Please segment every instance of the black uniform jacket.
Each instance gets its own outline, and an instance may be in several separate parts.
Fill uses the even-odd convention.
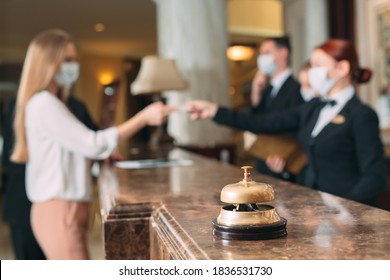
[[[373,205],[378,195],[386,188],[386,166],[382,142],[381,142],[377,115],[371,108],[361,103],[359,99],[354,95],[335,118],[313,139],[311,133],[317,121],[319,112],[323,106],[323,102],[317,98],[285,112],[262,115],[258,115],[248,112],[239,112],[224,108],[219,108],[214,118],[217,123],[256,133],[296,133],[300,144],[309,158],[308,168],[310,172],[298,183],[326,192],[364,203]]]
[[[300,90],[300,85],[291,74],[285,81],[279,89],[277,95],[269,101],[267,99],[271,97],[269,97],[271,88],[266,87],[262,93],[262,97],[261,101],[257,107],[252,107],[251,110],[253,113],[260,114],[267,114],[271,113],[282,112],[301,105],[304,101],[301,95]],[[260,159],[256,159],[256,167],[257,171],[266,174],[279,178],[283,178],[281,174],[275,173],[269,169],[264,160]],[[293,182],[296,179],[292,177],[290,178]],[[289,136],[295,136],[294,134]]]
[[[267,113],[278,112],[295,107],[303,103],[304,101],[301,95],[300,90],[300,85],[291,74],[285,81],[282,85],[278,91],[277,95],[271,101],[267,107],[266,105],[266,101],[264,97],[267,93],[264,92],[268,90],[267,87],[263,93],[263,97],[261,101],[257,107],[252,108],[253,112],[261,114]]]

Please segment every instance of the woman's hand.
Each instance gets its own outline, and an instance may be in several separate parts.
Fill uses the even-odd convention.
[[[117,126],[118,130],[119,138],[122,139],[128,139],[131,137],[141,129],[147,125],[152,126],[157,126],[162,124],[166,121],[167,117],[171,112],[175,110],[173,107],[164,105],[162,102],[156,102],[149,105],[139,112],[134,116],[123,123]]]
[[[213,118],[215,115],[218,109],[218,105],[212,102],[201,100],[194,100],[187,102],[184,106],[185,110],[189,113],[191,119],[194,120]]]
[[[173,108],[169,106],[168,106],[161,102],[156,102],[151,104],[146,107],[141,111],[139,113],[144,122],[145,125],[153,126],[157,126],[162,124],[166,122],[168,114],[175,110]]]

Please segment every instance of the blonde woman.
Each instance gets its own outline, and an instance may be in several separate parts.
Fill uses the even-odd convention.
[[[37,35],[30,43],[25,60],[17,97],[17,105],[14,125],[15,131],[15,146],[10,160],[19,163],[26,163],[26,189],[28,197],[32,202],[31,221],[33,232],[48,259],[89,259],[86,237],[88,214],[88,206],[91,194],[88,159],[106,159],[115,149],[119,141],[129,138],[146,125],[159,125],[164,122],[171,109],[161,103],[153,103],[125,122],[117,126],[95,132],[83,125],[68,109],[63,102],[69,93],[69,89],[78,77],[79,67],[76,50],[70,36],[62,30],[48,30]]]

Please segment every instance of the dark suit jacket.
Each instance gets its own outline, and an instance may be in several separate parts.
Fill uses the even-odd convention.
[[[276,114],[258,115],[247,112],[236,112],[226,108],[219,108],[214,120],[218,123],[257,133],[267,133],[296,132],[300,144],[309,158],[308,168],[314,172],[314,179],[310,180],[307,175],[300,183],[313,188],[367,204],[374,204],[377,197],[386,187],[386,165],[382,143],[380,138],[377,114],[369,107],[361,103],[355,95],[338,114],[344,116],[344,121],[338,124],[330,122],[314,139],[310,136],[318,117],[318,113],[322,102],[317,98],[288,111]]]
[[[304,101],[301,95],[300,90],[300,85],[298,81],[297,82],[291,74],[282,85],[279,90],[275,98],[274,97],[267,108],[265,103],[266,103],[263,97],[261,101],[257,107],[252,108],[253,112],[260,114],[278,112],[284,111],[291,108],[295,107],[303,103]]]
[[[277,94],[272,100],[268,106],[266,106],[266,100],[263,98],[257,107],[251,108],[252,112],[258,114],[266,114],[273,113],[282,112],[301,105],[304,101],[301,95],[300,90],[300,85],[291,74],[282,85]],[[256,159],[256,167],[257,171],[266,174],[273,176],[273,177],[282,178],[280,174],[275,173],[268,168],[264,160],[260,159]],[[296,179],[290,176],[289,180],[293,181]],[[289,136],[295,136],[294,134]],[[262,93],[265,94],[265,92]]]
[[[10,161],[10,156],[12,152],[14,138],[13,123],[16,98],[12,97],[5,105],[2,118],[3,132],[3,157],[2,155],[3,172],[2,177],[4,189],[4,205],[3,218],[7,223],[28,226],[30,225],[30,213],[31,203],[27,197],[25,187],[25,164],[16,164]],[[86,107],[83,103],[72,97],[68,99],[67,105],[71,112],[89,128],[96,131],[98,128],[94,123],[91,118]]]

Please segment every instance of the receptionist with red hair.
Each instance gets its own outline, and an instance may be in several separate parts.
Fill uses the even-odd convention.
[[[383,148],[381,141],[377,115],[370,107],[362,103],[356,94],[356,84],[370,81],[371,71],[359,67],[357,52],[354,47],[349,41],[338,39],[332,39],[315,48],[310,59],[311,67],[308,71],[310,86],[321,96],[286,112],[259,116],[246,112],[232,110],[207,101],[198,100],[190,101],[186,105],[190,111],[191,119],[202,119],[211,118],[217,123],[243,130],[248,130],[254,133],[277,133],[296,132],[298,140],[308,158],[308,164],[303,176],[299,179],[299,183],[311,188],[367,204],[374,205],[378,196],[386,187],[386,166]]]

